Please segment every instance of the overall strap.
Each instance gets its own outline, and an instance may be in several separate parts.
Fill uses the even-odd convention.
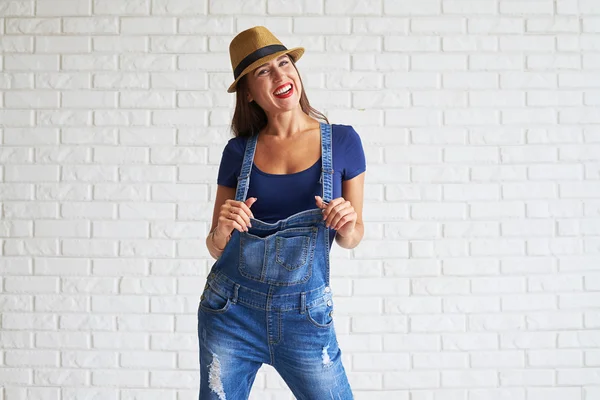
[[[322,197],[325,202],[331,202],[333,195],[333,172],[334,174],[332,163],[332,129],[331,125],[320,123],[321,133],[321,141],[322,147],[321,151],[322,157],[322,168],[321,181],[323,185],[323,195]]]
[[[250,177],[258,135],[254,133],[248,140],[246,146],[244,157],[240,174],[238,177],[238,182],[236,192],[236,201],[245,201],[247,194],[249,186]]]

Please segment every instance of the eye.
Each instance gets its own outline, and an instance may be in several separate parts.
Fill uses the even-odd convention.
[[[287,65],[289,62],[287,60],[283,60],[280,64],[280,66]]]
[[[269,70],[265,69],[263,69],[259,71],[257,75],[264,75],[263,73],[267,72]]]

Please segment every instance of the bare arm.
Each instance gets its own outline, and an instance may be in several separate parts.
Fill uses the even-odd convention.
[[[217,189],[212,218],[211,227],[208,235],[206,239],[206,245],[212,257],[218,260],[229,240],[229,237],[214,232],[217,225],[221,207],[227,199],[234,199],[235,197],[236,189],[220,185],[217,185]]]
[[[350,202],[357,216],[356,220],[356,224],[353,231],[346,236],[343,236],[338,232],[335,237],[336,242],[342,247],[349,249],[356,247],[360,242],[364,235],[364,227],[362,214],[363,210],[364,196],[364,188],[365,172],[364,172],[351,179],[342,182],[342,196],[345,200]]]

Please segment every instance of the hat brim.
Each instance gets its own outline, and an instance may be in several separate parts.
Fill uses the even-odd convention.
[[[295,63],[301,58],[304,53],[305,49],[301,47],[294,48],[278,52],[268,55],[257,60],[244,69],[237,79],[231,84],[227,91],[228,93],[232,93],[236,92],[236,87],[239,80],[245,75],[261,65],[274,59],[280,56],[285,54],[289,54],[293,59]]]

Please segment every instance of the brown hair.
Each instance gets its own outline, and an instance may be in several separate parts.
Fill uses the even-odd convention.
[[[249,102],[247,100],[248,91],[247,78],[246,74],[237,82],[236,93],[236,103],[231,128],[235,137],[249,137],[259,132],[262,128],[266,126],[268,121],[267,116],[263,109],[255,101]],[[301,108],[304,113],[317,119],[324,121],[329,124],[327,117],[322,113],[311,106],[307,97],[305,87],[292,57],[289,58],[297,72],[302,86],[302,91],[299,102]]]

